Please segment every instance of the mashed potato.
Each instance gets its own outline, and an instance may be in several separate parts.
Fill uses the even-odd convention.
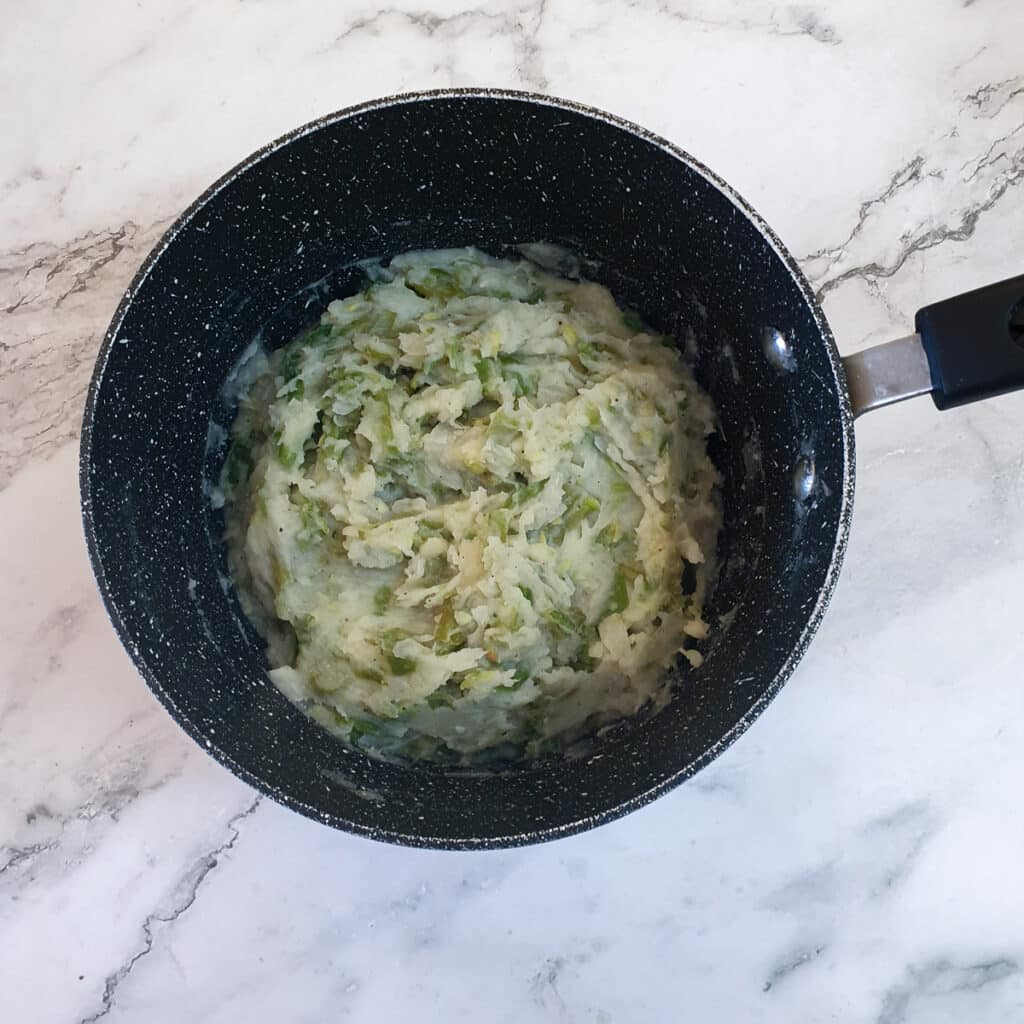
[[[708,632],[701,614],[719,519],[715,498],[716,474],[704,449],[714,410],[675,350],[617,305],[605,287],[553,277],[529,262],[498,261],[471,249],[406,254],[375,270],[364,293],[332,302],[317,326],[262,361],[241,401],[224,474],[230,566],[245,609],[267,639],[274,684],[328,729],[358,746],[419,757],[454,758],[491,748],[538,750],[554,738],[571,738],[664,696],[664,670],[680,653],[699,665],[693,643]],[[696,585],[680,586],[687,564]]]

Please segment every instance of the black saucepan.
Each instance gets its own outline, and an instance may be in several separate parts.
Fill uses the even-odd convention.
[[[862,408],[929,391],[940,408],[1024,385],[1023,277],[920,311],[916,336],[841,362],[824,316],[792,256],[749,206],[694,158],[636,126],[577,104],[513,92],[456,90],[394,97],[327,116],[264,148],[216,182],[167,232],[132,282],[106,335],[89,391],[81,450],[82,510],[92,563],[113,623],[147,683],[185,730],[233,772],[273,798],[329,825],[404,844],[457,848],[519,845],[580,831],[636,808],[693,774],[742,734],[787,679],[814,634],[835,583],[847,538],[854,487],[853,417]],[[714,626],[701,670],[673,672],[674,694],[667,709],[623,723],[569,756],[488,771],[383,763],[343,746],[294,708],[267,679],[261,646],[226,585],[222,522],[207,498],[224,452],[217,443],[232,415],[219,396],[232,365],[256,335],[275,347],[316,319],[328,299],[362,287],[357,261],[416,249],[474,245],[500,255],[517,242],[554,242],[578,254],[588,274],[681,343],[691,329],[697,343],[696,373],[717,404],[721,424],[711,452],[724,477],[720,575],[708,615]]]

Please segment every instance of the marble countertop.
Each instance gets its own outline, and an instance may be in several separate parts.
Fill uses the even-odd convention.
[[[0,590],[5,608],[0,680],[0,1017],[11,1022],[360,1020],[438,1022],[840,1021],[903,1024],[1024,1020],[1024,686],[1024,394],[939,415],[925,398],[859,421],[859,493],[847,564],[824,625],[798,672],[752,730],[694,780],[625,820],[539,848],[460,854],[393,848],[328,830],[257,796],[193,745],[152,698],[118,644],[95,591],[78,518],[76,443],[84,394],[102,332],[133,272],[177,211],[223,171],[265,141],[317,115],[367,98],[413,88],[487,84],[544,90],[609,109],[675,140],[722,174],[764,214],[808,271],[845,352],[906,333],[920,305],[1024,270],[1024,6],[1017,0],[857,0],[784,5],[755,0],[493,0],[469,9],[449,0],[374,5],[303,0],[166,5],[117,1],[95,5],[9,4],[0,46],[6,132],[0,160],[0,523]]]

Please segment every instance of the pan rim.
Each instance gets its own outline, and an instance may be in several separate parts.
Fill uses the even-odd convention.
[[[80,509],[89,558],[106,612],[124,648],[152,693],[197,745],[258,792],[314,820],[363,837],[410,847],[469,850],[510,848],[544,842],[583,832],[621,817],[645,805],[694,775],[733,744],[765,709],[795,670],[819,627],[837,583],[849,537],[855,485],[855,449],[853,417],[842,361],[827,319],[798,262],[759,213],[732,186],[682,148],[634,122],[578,101],[515,89],[479,87],[454,87],[399,93],[358,103],[313,119],[260,147],[216,179],[168,226],[139,267],[117,307],[98,350],[86,397],[79,448]],[[453,99],[497,99],[558,108],[598,120],[642,139],[697,172],[735,206],[768,242],[789,273],[804,300],[826,349],[839,406],[843,460],[841,497],[827,573],[800,634],[786,660],[755,703],[718,740],[686,765],[613,807],[560,824],[499,835],[463,837],[434,836],[365,825],[316,808],[266,782],[244,766],[183,714],[147,662],[120,614],[107,579],[93,515],[93,497],[90,471],[95,411],[112,347],[132,302],[163,253],[217,194],[265,158],[304,136],[363,114],[406,104]]]

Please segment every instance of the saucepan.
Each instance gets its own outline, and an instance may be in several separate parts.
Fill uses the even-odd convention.
[[[632,123],[572,102],[504,90],[448,90],[391,97],[326,116],[268,145],[221,178],[178,219],[145,261],[116,312],[98,358],[85,410],[80,469],[83,516],[92,564],[112,622],[145,681],[182,727],[230,770],[273,799],[327,824],[382,840],[443,848],[499,847],[536,842],[586,829],[639,807],[692,775],[732,743],[757,717],[791,674],[818,627],[839,573],[851,518],[854,487],[854,417],[885,403],[928,393],[941,409],[1024,386],[1024,276],[919,310],[915,335],[841,359],[818,302],[794,259],[751,207],[695,158]],[[537,241],[572,252],[585,273],[694,354],[695,373],[717,405],[719,421],[710,452],[722,475],[723,527],[702,668],[671,670],[672,700],[657,713],[641,714],[558,756],[475,768],[385,761],[346,747],[291,705],[267,679],[263,650],[227,581],[222,518],[208,498],[225,453],[220,441],[233,416],[223,385],[240,354],[257,337],[273,348],[312,323],[330,299],[362,288],[361,260],[415,250],[473,245],[498,256]]]

